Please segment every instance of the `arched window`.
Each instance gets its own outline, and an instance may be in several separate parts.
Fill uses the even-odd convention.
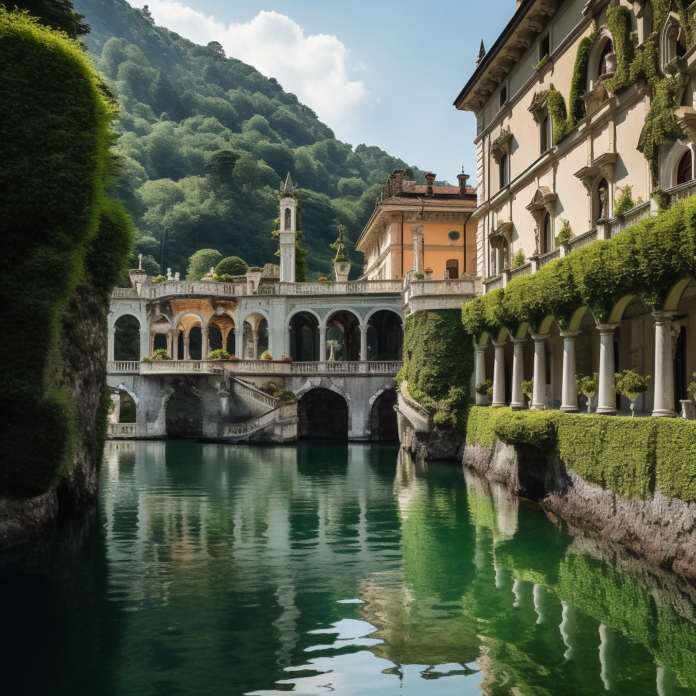
[[[676,58],[685,55],[686,51],[686,42],[685,33],[677,15],[671,12],[662,30],[660,51],[661,65],[661,69],[664,70],[666,65]]]
[[[509,180],[508,175],[508,154],[506,153],[500,157],[499,168],[499,179],[500,189],[504,188],[508,184]]]
[[[459,276],[459,261],[456,259],[451,259],[446,261],[447,278],[452,279],[457,279]]]
[[[677,185],[685,183],[692,180],[693,174],[692,153],[690,149],[687,149],[678,164],[676,180]]]
[[[541,123],[541,130],[540,134],[541,140],[541,154],[544,154],[551,146],[551,126],[550,117],[546,115],[543,119]]]
[[[600,55],[597,76],[600,77],[615,73],[615,63],[616,65],[613,43],[611,40],[607,40]]]
[[[542,228],[541,249],[541,253],[545,254],[553,250],[553,241],[551,217],[549,213],[546,213],[543,219]]]

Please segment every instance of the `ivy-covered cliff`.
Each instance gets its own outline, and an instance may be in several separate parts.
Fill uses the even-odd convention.
[[[105,378],[106,348],[106,319],[111,291],[129,259],[134,231],[122,204],[107,196],[113,162],[111,125],[117,114],[116,103],[78,42],[39,23],[28,14],[0,10],[0,162],[0,217],[3,221],[4,252],[0,264],[0,289],[3,299],[3,323],[11,332],[1,346],[0,371],[7,408],[3,419],[0,456],[0,545],[16,540],[30,531],[21,521],[23,511],[31,510],[29,525],[39,527],[57,513],[58,499],[67,506],[95,496],[96,476],[104,442],[109,398]]]

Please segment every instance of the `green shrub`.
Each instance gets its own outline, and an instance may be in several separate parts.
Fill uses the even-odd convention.
[[[264,269],[262,267],[258,266],[250,266],[247,272],[262,272]]]
[[[614,215],[617,216],[621,215],[632,209],[636,204],[632,197],[632,186],[626,185],[620,189],[621,193],[615,201],[614,206]]]
[[[274,383],[269,381],[259,387],[259,390],[275,398],[283,391],[282,387]]]
[[[533,379],[529,380],[523,380],[521,384],[521,388],[523,393],[531,399],[533,392]]]
[[[514,269],[523,266],[526,262],[526,258],[523,248],[519,248],[512,257],[512,268]]]
[[[648,391],[648,382],[651,376],[642,376],[632,370],[625,370],[621,373],[615,373],[615,392],[628,398],[631,403],[631,410],[634,411],[634,405],[639,395]]]
[[[208,353],[207,360],[229,360],[232,356],[223,348],[221,349],[217,349],[212,351]]]
[[[573,238],[574,235],[572,229],[568,220],[561,218],[562,226],[558,233],[555,237],[555,245],[560,246],[564,242],[566,242]]]
[[[147,356],[143,358],[143,362],[154,362],[161,361],[172,360],[168,353],[166,349],[158,349],[154,351],[152,356]]]
[[[186,277],[187,280],[200,280],[209,273],[211,268],[215,268],[223,259],[222,255],[219,251],[212,249],[201,249],[193,254],[189,259],[189,264]]]
[[[656,421],[657,436],[656,441],[656,487],[664,496],[678,498],[689,502],[696,501],[696,422],[679,419],[658,418],[650,420]]]
[[[154,284],[158,284],[167,281],[167,276],[163,275],[160,275],[153,278],[149,281]]]
[[[551,450],[555,445],[557,424],[561,412],[536,410],[524,411],[514,411],[506,409],[494,420],[493,429],[497,438],[508,445],[531,445],[544,450]]]
[[[494,409],[489,407],[480,407],[474,406],[469,409],[468,413],[466,429],[466,441],[467,445],[487,447],[492,448],[495,446],[496,436],[494,427],[497,417],[509,409],[502,408],[498,409]]]
[[[410,396],[433,414],[433,422],[441,428],[464,431],[466,423],[466,413],[470,403],[469,388],[474,366],[474,350],[472,338],[464,329],[459,318],[459,310],[418,311],[406,318],[403,351],[404,366],[397,377],[397,384],[407,380]]]
[[[595,397],[599,387],[599,374],[594,372],[592,376],[582,375],[576,375],[576,388],[579,393],[589,398]]]
[[[215,268],[215,275],[220,276],[226,275],[233,276],[238,276],[246,274],[248,266],[244,260],[236,256],[233,256],[222,259]]]
[[[277,397],[281,402],[286,403],[290,403],[295,401],[296,397],[295,393],[291,390],[281,390]]]
[[[488,379],[476,385],[475,390],[477,394],[484,396],[492,396],[493,392],[493,382],[489,379]]]

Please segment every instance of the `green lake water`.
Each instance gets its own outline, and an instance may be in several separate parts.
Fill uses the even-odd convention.
[[[696,694],[696,587],[617,548],[552,522],[542,511],[450,463],[418,467],[391,446],[302,444],[297,447],[245,447],[170,441],[108,444],[102,473],[99,507],[54,532],[31,549],[0,556],[0,691],[8,696],[100,696],[323,694],[359,696],[574,695],[623,694],[627,696]]]

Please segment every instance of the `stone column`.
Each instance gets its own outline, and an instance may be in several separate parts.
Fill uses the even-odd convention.
[[[565,331],[560,333],[563,340],[563,373],[562,386],[561,411],[568,412],[578,412],[578,398],[576,384],[576,338],[580,332],[576,331],[573,332]]]
[[[485,365],[485,347],[476,343],[475,346],[475,387],[477,386],[486,380]],[[490,397],[476,393],[475,394],[475,401],[477,406],[490,405]]]
[[[114,357],[115,351],[115,327],[108,328],[108,332],[107,360],[112,363],[115,359]]]
[[[326,327],[319,327],[319,361],[326,361],[326,331],[327,331]]]
[[[235,340],[235,354],[238,359],[244,359],[243,334],[243,326],[234,328]]]
[[[654,381],[654,402],[652,414],[655,417],[676,417],[677,415],[674,409],[675,399],[674,374],[672,344],[672,315],[668,313],[657,312],[653,314],[655,321],[655,358]]]
[[[209,352],[209,327],[201,327],[202,348],[201,353],[201,360],[206,360]]]
[[[367,337],[368,325],[360,325],[360,361],[367,361],[368,357],[367,352]]]
[[[492,407],[501,407],[506,405],[505,398],[505,381],[504,358],[504,352],[505,342],[495,342],[494,340],[493,345],[495,350],[494,357],[493,397]]]
[[[515,410],[524,409],[526,405],[525,402],[525,397],[522,391],[522,382],[524,379],[524,344],[527,339],[516,339],[512,341],[514,354],[513,359],[512,392],[511,397],[511,407]]]
[[[190,359],[189,346],[190,338],[185,336],[183,339],[184,349],[184,360],[188,360]]]
[[[178,330],[174,330],[172,333],[172,351],[171,355],[174,360],[179,360],[178,340],[179,334]]]
[[[149,339],[149,344],[148,353],[151,357],[154,353],[155,334],[154,332],[150,332]]]
[[[597,414],[613,415],[617,413],[616,405],[615,380],[614,339],[614,333],[619,324],[604,324],[597,327],[600,332],[600,353],[599,376],[598,405],[596,411]]]
[[[258,359],[258,328],[257,328],[253,330],[253,359]]]
[[[173,342],[172,337],[172,331],[168,331],[167,334],[167,353],[171,358],[172,354],[172,346]]]
[[[546,340],[550,334],[537,334],[532,336],[534,343],[534,348],[535,352],[534,357],[533,392],[531,409],[540,410],[545,410],[546,406]]]
[[[284,354],[286,357],[290,357],[291,353],[290,343],[291,327],[289,324],[286,329],[285,335],[284,348]]]
[[[149,331],[146,329],[140,329],[140,361],[145,357],[149,356]]]

